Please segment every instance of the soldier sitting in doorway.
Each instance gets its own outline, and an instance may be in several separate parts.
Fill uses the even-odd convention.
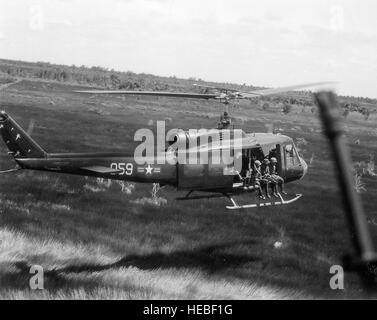
[[[280,192],[281,193],[285,195],[287,194],[284,190],[284,179],[280,176],[278,175],[277,168],[277,160],[275,157],[271,157],[270,160],[270,172],[272,179],[274,179],[276,181],[275,188],[275,194],[277,191],[277,186],[279,186]]]
[[[262,175],[261,168],[261,162],[258,160],[257,159],[254,163],[254,187],[257,192],[258,197],[264,200],[265,199],[266,199],[264,195],[263,196],[262,188],[264,189],[267,197],[269,197],[268,192],[268,180],[264,179]]]
[[[268,192],[269,188],[271,186],[272,194],[274,197],[278,197],[277,193],[276,192],[276,187],[277,183],[275,179],[271,176],[270,171],[270,162],[268,158],[265,158],[263,162],[262,169],[261,171],[263,179],[267,181],[267,188],[266,186],[267,194],[267,198],[270,198],[270,196]]]

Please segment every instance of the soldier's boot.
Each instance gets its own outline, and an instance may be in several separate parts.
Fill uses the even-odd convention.
[[[266,198],[263,194],[262,188],[260,186],[259,191],[259,195],[260,199],[265,200]]]
[[[284,195],[288,195],[287,194],[284,189],[284,184],[281,183],[280,186],[280,193]]]
[[[272,195],[276,198],[278,198],[279,197],[277,192],[277,188],[276,184],[273,184],[271,190],[272,188]]]
[[[263,195],[262,190],[259,190],[258,194],[258,198],[262,200],[265,200],[267,198]]]

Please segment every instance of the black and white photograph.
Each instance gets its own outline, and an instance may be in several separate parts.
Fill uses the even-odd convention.
[[[377,138],[377,2],[373,0],[233,0],[0,0],[0,300],[119,300],[136,303],[135,316],[179,318],[213,316],[232,318],[237,312],[238,302],[256,300],[368,300],[377,298]]]

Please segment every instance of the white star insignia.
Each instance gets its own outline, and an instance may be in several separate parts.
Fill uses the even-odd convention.
[[[149,163],[148,167],[145,168],[146,172],[146,175],[151,175],[153,171],[153,167],[149,166],[151,165]]]

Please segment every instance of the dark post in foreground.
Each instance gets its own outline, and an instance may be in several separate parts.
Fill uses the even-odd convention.
[[[351,235],[351,239],[355,249],[356,257],[346,256],[344,261],[346,269],[357,271],[363,279],[365,284],[370,288],[375,282],[376,275],[374,267],[377,261],[366,218],[362,204],[359,196],[354,188],[352,173],[352,165],[350,152],[345,137],[342,123],[340,119],[339,108],[336,99],[335,94],[331,92],[320,92],[315,95],[316,101],[319,107],[323,126],[333,152],[335,162],[338,175],[338,179],[343,197],[343,202]]]

